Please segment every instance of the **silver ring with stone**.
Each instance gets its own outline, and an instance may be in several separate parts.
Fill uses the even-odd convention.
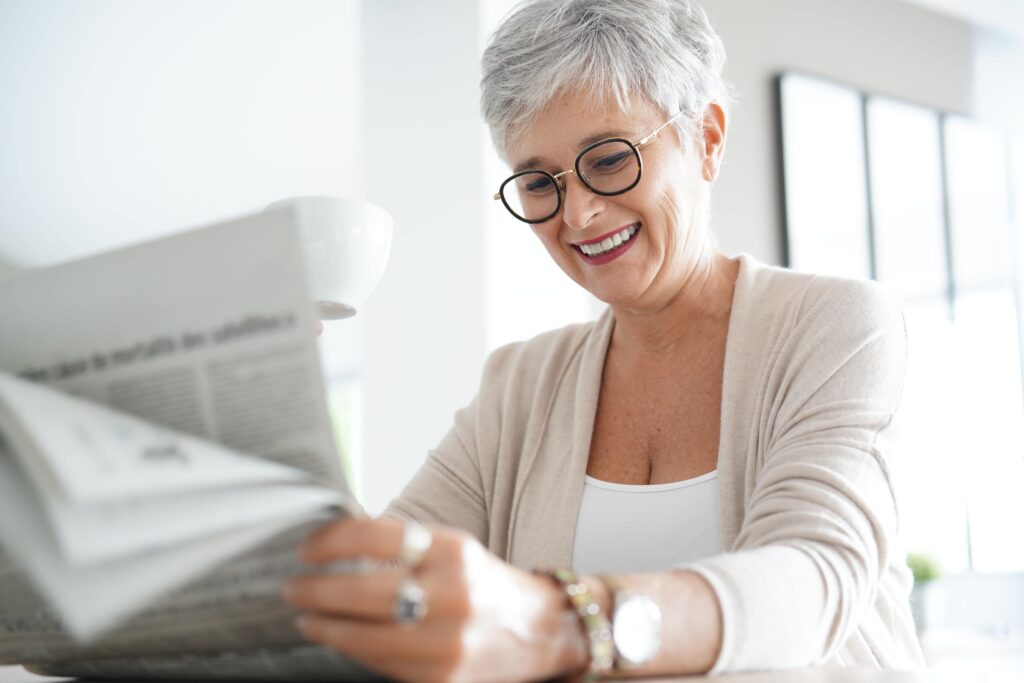
[[[432,535],[430,531],[420,524],[413,522],[409,522],[404,526],[399,553],[399,562],[405,567],[414,571],[422,562],[425,555],[432,543]]]
[[[415,625],[423,620],[427,613],[427,597],[424,590],[417,581],[410,577],[405,577],[398,586],[393,607],[393,615],[396,623],[403,626]]]

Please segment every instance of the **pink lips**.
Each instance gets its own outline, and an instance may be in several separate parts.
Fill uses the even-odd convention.
[[[573,245],[578,255],[587,263],[593,265],[603,265],[612,261],[618,258],[627,252],[634,244],[641,230],[640,224],[629,224],[594,239],[575,243]],[[629,240],[620,246],[602,254],[595,256],[591,256],[583,253],[578,246],[584,244],[588,245],[601,242],[608,238],[620,233],[624,229],[630,227],[630,225],[637,225],[637,230]]]

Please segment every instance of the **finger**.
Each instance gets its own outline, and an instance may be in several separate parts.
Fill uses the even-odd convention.
[[[297,577],[291,580],[284,586],[283,597],[287,602],[298,609],[334,617],[386,621],[391,619],[391,607],[401,579],[395,576],[360,575],[356,576],[334,575]]]
[[[287,583],[284,592],[285,601],[302,610],[339,618],[364,619],[391,623],[394,619],[394,606],[401,582],[409,578],[406,572],[391,570],[362,574],[339,574],[297,577]],[[462,618],[466,610],[463,601],[456,601],[438,582],[425,578],[419,582],[427,594],[427,611],[424,621]]]
[[[425,628],[404,628],[396,625],[329,618],[304,613],[296,622],[296,626],[307,640],[333,648],[360,661],[403,662],[425,662],[443,660],[454,655],[460,639],[458,630],[454,626],[441,624]]]
[[[312,564],[321,564],[341,560],[364,558],[370,558],[386,561],[396,560],[399,555],[404,525],[396,520],[351,517],[322,527],[302,544],[299,551],[300,558],[305,562]]]

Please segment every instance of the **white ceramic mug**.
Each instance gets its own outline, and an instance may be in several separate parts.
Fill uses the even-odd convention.
[[[284,199],[269,205],[267,210],[288,206],[295,210],[299,226],[314,305],[320,320],[340,319],[350,317],[360,310],[380,279],[389,257],[393,230],[393,219],[384,209],[364,201],[339,197],[308,196]]]

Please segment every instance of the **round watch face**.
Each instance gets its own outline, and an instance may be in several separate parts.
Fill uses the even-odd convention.
[[[616,604],[613,623],[613,641],[620,660],[624,665],[640,665],[648,662],[653,658],[661,644],[661,615],[658,606],[646,595],[624,593],[616,596]]]

